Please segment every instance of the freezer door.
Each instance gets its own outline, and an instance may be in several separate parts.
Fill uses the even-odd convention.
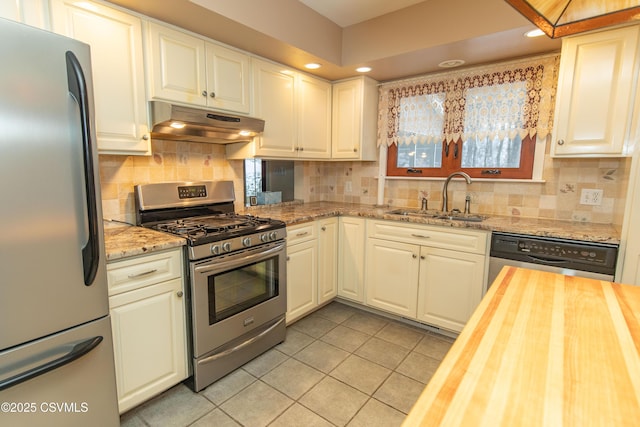
[[[111,337],[110,316],[43,339],[0,353],[0,426],[119,426],[119,421]]]
[[[105,261],[99,193],[99,180],[94,132],[90,58],[89,46],[67,38],[12,22],[0,19],[0,152],[0,351],[108,315]]]

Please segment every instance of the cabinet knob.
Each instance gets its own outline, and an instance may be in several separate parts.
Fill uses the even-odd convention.
[[[305,149],[302,147],[300,147],[299,150],[302,151]]]
[[[183,295],[183,291],[178,291],[177,294],[177,296],[181,298]]]
[[[215,96],[215,92],[211,91],[213,92],[210,92],[210,96],[211,98],[215,98],[216,94]]]
[[[326,226],[322,226],[321,229],[322,231],[326,231]]]
[[[353,150],[353,152],[357,152],[358,150],[358,149],[354,147]]]
[[[150,138],[149,134],[144,134],[142,137],[143,141],[144,139],[145,141],[150,139]]]
[[[207,91],[202,91],[202,96],[206,97],[207,95]]]
[[[426,256],[422,255],[421,254],[420,259],[424,260],[426,258],[424,257]]]
[[[562,139],[561,139],[557,141],[557,144],[560,145],[564,145],[565,141]]]
[[[415,259],[418,257],[416,256],[418,255],[414,254],[411,256]]]
[[[290,261],[290,257],[288,255],[286,258],[286,261]]]

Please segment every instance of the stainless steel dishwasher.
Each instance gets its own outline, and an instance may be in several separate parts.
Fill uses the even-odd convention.
[[[602,243],[526,235],[500,232],[492,232],[488,281],[489,287],[504,266],[513,266],[602,280],[613,281],[614,277],[618,249],[618,245]]]

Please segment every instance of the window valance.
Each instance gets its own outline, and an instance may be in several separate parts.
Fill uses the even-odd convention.
[[[378,145],[443,142],[449,143],[460,139],[514,136],[545,138],[551,133],[559,56],[554,54],[455,71],[387,83],[381,86],[378,124],[379,134]]]

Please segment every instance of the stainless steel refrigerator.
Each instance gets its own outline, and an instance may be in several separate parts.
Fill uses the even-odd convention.
[[[119,424],[108,300],[94,120],[89,46],[48,32],[0,19],[0,212],[0,426],[107,426]]]

